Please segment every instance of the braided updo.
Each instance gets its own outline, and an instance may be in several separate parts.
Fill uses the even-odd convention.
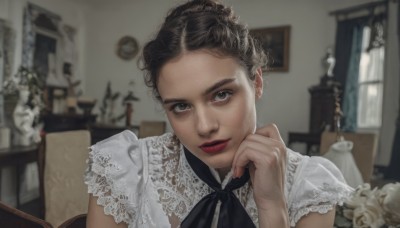
[[[266,66],[266,56],[260,47],[249,34],[247,27],[239,22],[232,9],[223,5],[210,0],[193,0],[179,6],[170,11],[155,38],[147,43],[143,49],[142,63],[143,63],[142,69],[145,70],[145,82],[153,91],[154,96],[158,99],[160,99],[157,86],[158,76],[161,69],[165,63],[186,51],[193,51],[201,49],[207,49],[213,51],[214,53],[235,58],[242,65],[247,69],[250,80],[254,80],[256,71],[260,67]]]

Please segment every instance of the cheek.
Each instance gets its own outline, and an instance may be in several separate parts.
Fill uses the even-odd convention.
[[[243,96],[239,103],[238,101],[232,108],[229,112],[225,114],[224,120],[230,123],[239,130],[249,131],[253,131],[256,123],[255,108],[255,102]]]
[[[184,137],[190,135],[190,131],[194,128],[190,126],[189,127],[190,123],[187,121],[185,121],[178,119],[175,117],[170,113],[168,113],[167,116],[169,122],[175,134],[181,141],[186,139]]]

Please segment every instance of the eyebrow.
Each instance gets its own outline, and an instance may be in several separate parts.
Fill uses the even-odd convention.
[[[228,79],[224,79],[214,84],[214,85],[207,89],[206,90],[203,94],[204,95],[206,95],[212,92],[225,85],[233,82],[237,78],[226,78]]]
[[[211,86],[212,87],[207,88],[203,94],[204,96],[210,93],[211,93],[221,87],[227,84],[231,83],[237,79],[235,78],[228,78],[220,81]],[[163,100],[163,104],[165,105],[171,103],[182,103],[187,101],[184,99],[177,99],[171,98],[173,99],[167,99]]]

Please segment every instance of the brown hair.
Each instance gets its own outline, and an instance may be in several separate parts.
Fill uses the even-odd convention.
[[[267,59],[262,49],[249,34],[247,27],[239,22],[232,9],[221,4],[210,0],[193,0],[176,7],[170,11],[155,38],[151,40],[144,46],[142,56],[142,69],[145,70],[145,82],[153,91],[155,97],[160,100],[157,86],[158,76],[161,69],[165,63],[181,54],[183,51],[193,51],[201,49],[207,49],[212,51],[217,54],[233,57],[247,69],[250,80],[254,80],[256,70],[260,67],[266,67]]]

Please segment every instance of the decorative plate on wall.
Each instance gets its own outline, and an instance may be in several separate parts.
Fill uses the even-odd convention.
[[[134,58],[137,54],[139,50],[139,47],[137,42],[135,38],[130,36],[124,36],[118,41],[117,48],[117,55],[121,58],[125,60],[130,60]]]

